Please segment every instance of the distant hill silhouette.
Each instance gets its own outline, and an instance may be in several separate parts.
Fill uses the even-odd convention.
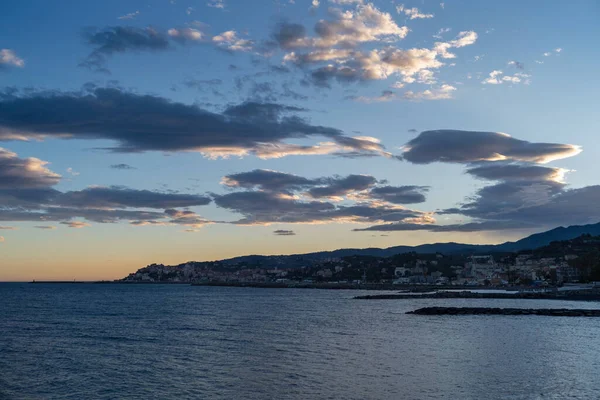
[[[227,263],[235,263],[244,262],[253,263],[260,262],[273,265],[280,261],[290,264],[302,264],[302,261],[311,261],[332,258],[338,258],[355,255],[385,257],[414,251],[421,254],[438,252],[446,254],[504,252],[513,252],[538,248],[549,244],[554,241],[570,240],[585,234],[600,235],[600,223],[578,226],[560,227],[544,232],[531,235],[515,242],[507,242],[497,245],[479,245],[455,243],[454,242],[444,243],[425,244],[416,246],[396,246],[387,248],[343,249],[302,254],[273,256],[251,255],[232,258],[223,261]]]

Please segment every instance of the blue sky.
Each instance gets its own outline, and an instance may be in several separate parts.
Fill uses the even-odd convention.
[[[595,164],[600,154],[596,145],[599,120],[596,97],[600,6],[593,0],[570,5],[538,2],[310,0],[249,1],[118,1],[57,3],[25,0],[0,5],[0,279],[113,279],[146,263],[217,259],[250,253],[279,254],[349,247],[386,246],[441,241],[482,243],[501,242],[560,225],[591,223],[600,220],[600,192]],[[294,235],[278,236],[276,230],[294,231]]]

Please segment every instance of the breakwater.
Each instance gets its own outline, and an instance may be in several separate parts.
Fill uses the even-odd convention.
[[[600,310],[576,309],[530,309],[508,308],[488,308],[466,307],[427,307],[408,312],[405,314],[424,315],[495,315],[514,316],[529,315],[550,316],[573,317],[600,317]]]
[[[560,291],[538,292],[529,292],[527,291],[515,293],[506,293],[492,292],[494,293],[464,291],[456,292],[446,292],[442,291],[433,293],[413,294],[385,294],[357,296],[353,299],[374,300],[379,300],[408,299],[412,300],[417,299],[478,299],[507,299],[560,300],[593,301],[600,301],[600,291],[596,289],[590,289],[586,290]]]

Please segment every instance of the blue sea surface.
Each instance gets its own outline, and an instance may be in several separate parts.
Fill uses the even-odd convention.
[[[541,300],[431,299],[365,301],[351,298],[364,292],[339,290],[231,288],[225,287],[194,287],[186,285],[52,284],[0,283],[0,399],[554,399],[596,399],[600,397],[600,319],[530,316],[406,316],[405,311],[432,305],[543,308],[600,308],[600,304]]]

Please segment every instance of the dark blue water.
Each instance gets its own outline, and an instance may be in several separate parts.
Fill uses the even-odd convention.
[[[600,304],[550,301],[476,300],[414,300],[362,301],[350,299],[359,292],[347,291],[192,287],[184,285],[112,285],[70,284],[62,285],[0,284],[0,399],[436,399],[594,399],[600,397],[600,319],[543,317],[459,316],[426,317],[403,314],[408,310],[430,305],[454,305],[594,308]]]

